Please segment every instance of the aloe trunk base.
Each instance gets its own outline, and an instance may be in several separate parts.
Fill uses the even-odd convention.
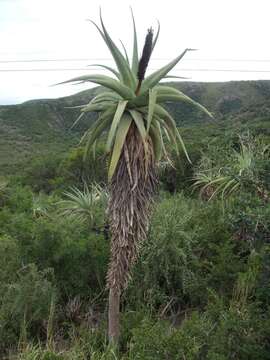
[[[110,290],[109,299],[108,333],[110,341],[118,340],[119,334],[119,318],[120,314],[119,309],[120,295],[127,286],[132,267],[138,257],[140,246],[145,239],[147,234],[152,207],[157,188],[157,180],[155,163],[152,142],[149,136],[144,143],[135,125],[131,125],[115,172],[111,181],[110,190],[110,198],[108,208],[108,212],[110,219],[111,241],[111,255],[109,267],[107,275],[107,287]]]

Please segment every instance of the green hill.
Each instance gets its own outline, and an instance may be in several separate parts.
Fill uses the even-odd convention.
[[[32,100],[18,105],[0,106],[0,165],[1,173],[12,173],[25,163],[33,155],[65,151],[71,145],[77,143],[84,128],[88,127],[95,114],[91,114],[81,122],[75,130],[69,130],[78,115],[78,110],[67,108],[87,103],[102,88],[94,88],[68,97],[56,99]],[[239,82],[213,83],[206,83],[180,82],[171,84],[208,108],[214,115],[218,122],[233,119],[237,119],[242,122],[259,120],[270,121],[270,81],[241,81]],[[177,120],[178,126],[189,126],[203,122],[207,124],[207,119],[204,114],[200,113],[186,105],[173,103],[167,105]]]

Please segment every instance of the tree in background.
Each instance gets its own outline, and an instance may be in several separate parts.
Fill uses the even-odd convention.
[[[82,140],[86,143],[85,156],[89,154],[90,149],[96,146],[97,141],[103,139],[103,134],[107,132],[106,151],[109,157],[108,177],[110,193],[108,208],[111,236],[111,254],[109,267],[107,275],[107,285],[109,293],[108,335],[111,342],[117,343],[120,330],[119,326],[120,298],[121,292],[126,288],[132,266],[137,259],[141,243],[146,239],[152,206],[158,183],[156,169],[157,164],[163,155],[167,157],[164,138],[175,144],[176,148],[181,144],[187,157],[187,153],[183,142],[174,120],[161,104],[170,101],[176,101],[190,104],[211,115],[205,108],[174,88],[159,84],[182,58],[191,49],[187,49],[165,66],[145,78],[147,67],[159,35],[159,25],[155,38],[152,27],[148,30],[142,54],[139,60],[136,28],[134,18],[132,13],[134,35],[133,40],[133,55],[130,63],[124,44],[122,53],[116,46],[106,29],[100,14],[101,27],[94,23],[102,38],[108,47],[115,62],[117,70],[104,65],[97,65],[111,72],[114,77],[102,75],[86,75],[74,78],[65,82],[91,82],[104,86],[107,90],[99,94],[87,104],[81,106],[81,114],[75,123],[79,121],[83,115],[91,111],[97,112],[99,116],[96,121],[84,135]]]

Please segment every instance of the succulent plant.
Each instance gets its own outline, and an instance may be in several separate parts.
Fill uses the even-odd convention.
[[[106,28],[100,12],[100,19],[101,27],[93,23],[110,51],[117,69],[103,65],[95,64],[111,72],[113,77],[102,75],[85,75],[63,82],[91,82],[102,86],[107,89],[95,97],[87,104],[81,106],[81,114],[75,124],[88,112],[96,112],[100,115],[83,137],[86,144],[86,156],[99,139],[106,133],[106,150],[110,158],[109,164],[108,175],[110,186],[110,195],[108,209],[111,234],[111,256],[107,279],[107,285],[110,290],[109,305],[109,338],[117,339],[119,332],[118,318],[119,312],[119,299],[121,291],[127,286],[131,268],[137,258],[140,245],[146,238],[153,201],[157,186],[156,164],[166,152],[164,136],[177,147],[180,143],[188,157],[185,147],[174,119],[163,106],[164,103],[175,101],[192,105],[211,116],[205,108],[175,88],[159,84],[162,79],[167,78],[168,74],[190,49],[186,49],[176,58],[160,69],[145,77],[149,61],[158,40],[160,25],[154,37],[152,27],[148,30],[142,54],[139,60],[136,27],[132,11],[133,26],[133,58],[129,60],[125,46],[123,54],[113,41]]]

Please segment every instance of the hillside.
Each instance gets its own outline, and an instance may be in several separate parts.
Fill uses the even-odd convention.
[[[75,130],[69,130],[72,124],[78,115],[78,110],[67,108],[87,103],[101,88],[94,88],[71,96],[55,99],[32,100],[18,105],[0,106],[0,164],[1,172],[13,172],[29,158],[34,154],[43,154],[47,152],[60,152],[72,144],[76,144],[83,129],[88,126],[95,115],[92,114],[85,118]],[[171,84],[205,106],[214,114],[217,121],[227,120],[233,117],[243,122],[248,121],[254,121],[259,118],[268,121],[270,117],[270,81],[242,81],[240,82],[214,83],[206,83],[180,82]],[[179,126],[193,125],[208,120],[204,115],[183,104],[169,104],[168,107],[174,115]]]

